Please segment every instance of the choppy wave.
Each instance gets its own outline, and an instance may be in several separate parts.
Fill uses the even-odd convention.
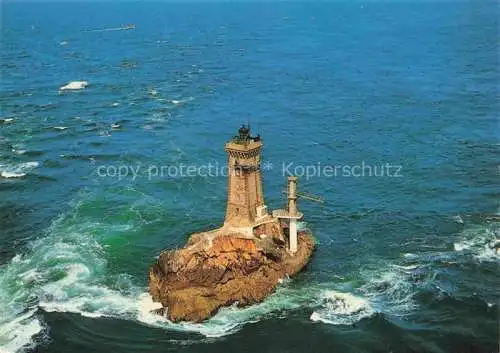
[[[432,271],[427,271],[430,260],[421,254],[405,254],[398,263],[385,262],[362,270],[351,281],[342,279],[337,283],[325,283],[303,286],[290,284],[286,279],[274,294],[262,303],[245,308],[230,307],[220,310],[216,316],[203,323],[173,323],[164,317],[150,313],[159,306],[152,301],[144,286],[137,285],[132,277],[126,274],[111,275],[107,270],[106,249],[102,244],[107,235],[135,231],[142,226],[143,217],[137,216],[136,203],[130,207],[131,219],[125,226],[120,217],[103,220],[85,214],[86,210],[95,209],[97,205],[81,200],[73,209],[53,222],[46,235],[32,243],[29,252],[15,256],[9,263],[0,268],[0,348],[11,353],[31,346],[46,336],[42,312],[69,312],[92,318],[105,317],[136,321],[148,326],[187,332],[195,332],[207,337],[218,337],[234,333],[247,324],[256,322],[271,316],[286,316],[286,312],[302,308],[310,308],[310,320],[332,325],[350,325],[380,312],[387,316],[404,317],[419,307],[414,296],[433,279]],[[494,230],[481,238],[483,243],[498,235]],[[464,232],[464,240],[477,239],[477,235],[470,237]],[[471,249],[476,245],[464,244],[464,248]]]
[[[418,310],[421,305],[426,305],[419,299],[421,295],[429,294],[434,300],[440,300],[446,297],[454,297],[467,298],[468,295],[482,298],[488,307],[492,307],[491,295],[487,293],[481,294],[481,286],[473,287],[462,285],[458,294],[456,286],[454,271],[472,261],[476,263],[489,262],[498,262],[499,256],[495,247],[498,246],[500,231],[499,222],[472,223],[466,218],[463,222],[463,230],[457,235],[458,239],[453,245],[453,249],[444,249],[429,250],[413,253],[402,253],[400,261],[385,261],[360,269],[354,284],[348,281],[343,285],[333,284],[328,288],[322,291],[316,308],[309,319],[313,321],[336,325],[349,325],[371,316],[375,313],[380,313],[389,319],[406,319]]]
[[[459,235],[457,240],[453,245],[454,250],[459,254],[472,256],[476,260],[482,262],[498,262],[500,259],[500,252],[498,251],[498,247],[500,240],[500,224],[497,222],[489,222],[486,224],[478,224],[468,225]]]
[[[72,81],[67,84],[60,87],[59,90],[63,91],[66,90],[79,90],[84,88],[88,86],[88,81]]]
[[[337,325],[350,325],[355,323],[364,318],[372,316],[375,312],[368,301],[363,298],[355,296],[350,293],[344,293],[331,290],[326,290],[321,296],[322,306],[311,314],[310,319],[315,322],[319,321],[325,323]]]
[[[33,336],[38,335],[43,332],[44,332],[45,328],[42,321],[36,317],[36,309],[34,309],[15,317],[13,320],[6,324],[1,326],[2,330],[2,336],[0,336],[0,352],[5,353],[15,352],[21,348],[26,349],[34,348],[36,344],[33,339]]]
[[[5,179],[12,178],[19,178],[24,177],[28,173],[37,167],[38,167],[39,163],[35,161],[31,162],[27,162],[18,164],[0,164],[0,177],[7,178]]]
[[[151,302],[150,297],[146,295],[142,297],[141,311],[139,317],[140,321],[148,324],[154,326],[183,331],[196,332],[208,337],[219,337],[231,334],[237,331],[246,324],[258,322],[264,318],[273,315],[281,316],[279,315],[286,311],[296,309],[305,306],[310,306],[312,302],[311,299],[320,293],[318,288],[312,288],[305,290],[290,288],[286,286],[278,288],[277,291],[263,302],[258,304],[243,308],[239,308],[235,306],[223,308],[212,318],[203,323],[173,323],[163,317],[149,313],[155,304]]]
[[[89,204],[78,203],[75,209],[55,220],[45,235],[31,244],[29,252],[17,255],[7,264],[0,268],[0,348],[9,352],[22,351],[44,337],[43,311],[52,312],[69,312],[92,318],[107,317],[136,321],[146,325],[180,331],[196,332],[208,337],[218,337],[233,333],[247,323],[258,321],[261,317],[306,305],[316,293],[302,292],[289,288],[286,283],[274,294],[263,303],[243,309],[232,307],[222,309],[216,316],[204,323],[172,323],[164,317],[150,313],[159,305],[154,303],[144,287],[136,285],[131,277],[125,274],[119,275],[111,275],[107,272],[106,249],[99,241],[112,228],[113,233],[131,231],[138,224],[133,224],[125,227],[121,224],[102,224],[80,215],[79,208],[89,208]]]
[[[131,231],[136,225],[120,226],[116,224],[102,224],[79,216],[78,204],[76,209],[56,220],[49,229],[46,236],[33,243],[29,253],[17,256],[0,271],[0,282],[10,291],[0,296],[0,306],[3,310],[0,323],[0,346],[9,351],[17,351],[34,345],[34,337],[38,340],[43,339],[44,325],[37,308],[50,312],[69,312],[92,318],[107,317],[136,321],[149,326],[185,332],[195,332],[210,338],[232,334],[247,324],[257,322],[270,316],[286,316],[286,312],[300,308],[311,308],[310,320],[337,325],[348,325],[371,316],[376,312],[401,314],[403,304],[407,304],[412,294],[408,279],[399,269],[377,277],[372,273],[364,273],[365,283],[359,288],[344,292],[333,288],[335,283],[298,287],[285,280],[274,294],[262,303],[244,308],[230,307],[221,309],[218,314],[204,323],[173,323],[164,317],[151,313],[159,304],[154,303],[144,287],[136,285],[131,277],[125,275],[111,276],[107,271],[106,250],[99,242],[100,237],[110,229],[117,233]],[[406,305],[405,310],[412,309]]]
[[[128,275],[111,276],[107,271],[106,250],[97,240],[109,229],[126,232],[132,227],[117,227],[113,224],[100,224],[79,216],[80,203],[72,212],[57,219],[48,230],[47,235],[32,243],[29,253],[18,255],[0,270],[1,293],[0,298],[1,317],[0,326],[0,346],[11,353],[35,345],[34,338],[43,340],[45,327],[38,308],[48,312],[69,312],[92,318],[109,317],[140,322],[145,325],[172,330],[198,333],[206,337],[218,337],[234,333],[247,324],[259,321],[269,316],[281,316],[288,311],[304,307],[317,308],[310,319],[331,323],[350,323],[371,315],[373,310],[368,302],[357,302],[351,294],[337,294],[335,302],[330,292],[325,298],[324,287],[312,286],[297,289],[286,279],[274,294],[262,303],[245,308],[230,307],[224,308],[214,317],[203,323],[173,323],[163,317],[150,312],[158,306],[146,292],[144,287],[136,285]],[[318,308],[318,298],[325,302],[325,308]],[[345,303],[342,307],[341,300]]]
[[[17,255],[12,260],[10,264],[5,268],[0,269],[0,348],[0,352],[14,352],[22,347],[29,348],[35,345],[32,339],[34,335],[39,334],[44,330],[43,321],[36,316],[37,310],[35,306],[27,307],[23,304],[30,301],[30,295],[27,290],[20,290],[19,286],[22,287],[22,283],[19,283],[18,271],[22,268],[21,256]]]
[[[373,304],[378,310],[385,313],[390,316],[403,317],[417,308],[417,304],[414,297],[418,290],[419,285],[415,280],[413,274],[417,267],[412,265],[408,266],[403,266],[391,264],[384,269],[382,268],[376,271],[367,271],[362,274],[367,278],[367,282],[360,287],[360,292],[364,294]]]
[[[413,271],[418,269],[418,265],[397,265],[389,263],[382,263],[370,269],[362,269],[359,274],[361,282],[354,285],[332,285],[334,289],[328,288],[322,290],[316,303],[316,308],[310,317],[312,321],[336,325],[351,325],[363,319],[371,317],[376,313],[381,313],[388,317],[396,317],[401,318],[406,316],[417,308],[415,296],[419,288],[413,277]]]

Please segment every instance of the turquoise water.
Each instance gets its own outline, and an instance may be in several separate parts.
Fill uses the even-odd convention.
[[[148,352],[171,351],[202,352],[495,352],[498,340],[498,256],[490,245],[500,237],[498,165],[498,8],[494,2],[281,2],[137,3],[125,2],[51,3],[10,1],[2,3],[0,164],[0,352]],[[324,205],[299,199],[299,206],[319,245],[309,268],[292,280],[284,279],[277,292],[263,303],[245,309],[227,308],[204,324],[173,324],[148,312],[154,306],[146,292],[148,267],[162,249],[182,246],[190,233],[222,224],[227,180],[223,175],[154,175],[155,167],[225,165],[224,143],[248,120],[264,139],[264,191],[270,209],[283,207],[284,165],[299,173],[306,166],[317,168],[299,179],[299,189],[324,197]],[[89,86],[72,92],[59,89],[72,81],[88,81]],[[122,166],[129,172],[120,178],[110,172]],[[98,30],[136,24],[135,30]],[[388,162],[393,167],[391,176],[379,173]],[[368,166],[364,176],[351,174],[361,165]],[[378,167],[378,176],[369,176],[368,169]]]

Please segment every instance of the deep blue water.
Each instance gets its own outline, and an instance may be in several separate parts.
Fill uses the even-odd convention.
[[[500,238],[498,104],[498,7],[493,1],[419,2],[160,2],[7,2],[2,3],[1,52],[0,188],[0,352],[26,351],[47,352],[307,352],[496,352],[498,348],[498,256],[490,246]],[[269,209],[283,207],[284,164],[299,173],[307,166],[320,168],[320,175],[300,177],[299,190],[323,196],[324,205],[300,199],[299,206],[319,245],[310,266],[296,278],[286,282],[264,303],[245,309],[229,308],[204,324],[173,324],[149,314],[146,271],[161,249],[182,246],[190,233],[219,225],[225,217],[226,177],[147,175],[157,167],[225,165],[224,144],[247,121],[264,139],[264,188]],[[137,178],[130,174],[121,179],[98,172],[121,167],[139,169]],[[86,80],[90,85],[78,91],[59,91],[68,82]],[[368,176],[370,168],[392,165],[392,176]],[[339,170],[365,165],[365,176],[348,176]],[[135,23],[136,29],[98,31]],[[337,176],[325,173],[326,166],[337,169]]]

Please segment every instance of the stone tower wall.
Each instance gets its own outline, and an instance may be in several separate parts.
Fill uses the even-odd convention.
[[[263,205],[263,200],[260,170],[260,151],[262,146],[261,142],[254,142],[244,145],[230,142],[226,144],[226,151],[228,154],[228,194],[225,224],[234,227],[248,227],[253,224],[257,215],[256,210],[257,206]]]

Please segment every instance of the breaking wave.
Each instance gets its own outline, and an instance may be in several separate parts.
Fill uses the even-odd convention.
[[[137,205],[133,205],[127,223],[123,225],[123,214],[115,219],[108,217],[104,220],[95,217],[95,210],[104,206],[91,204],[85,200],[73,206],[71,210],[54,221],[44,236],[30,244],[29,251],[17,255],[8,263],[0,267],[0,352],[22,351],[45,339],[48,334],[43,318],[43,312],[69,312],[92,318],[108,317],[139,322],[144,325],[178,331],[199,333],[202,339],[218,337],[234,333],[247,324],[257,322],[268,317],[285,317],[290,310],[309,308],[310,321],[336,325],[350,325],[371,317],[376,313],[381,313],[390,319],[404,317],[418,308],[416,294],[434,281],[431,260],[424,254],[403,254],[398,264],[385,262],[358,271],[349,279],[312,285],[292,285],[285,279],[274,294],[261,303],[245,308],[230,307],[224,308],[214,317],[204,323],[174,323],[150,311],[159,307],[147,293],[144,284],[139,285],[134,277],[127,274],[109,274],[107,259],[107,238],[111,235],[121,239],[143,227],[144,218],[137,215]],[[440,254],[436,259],[442,262],[443,256],[457,256],[457,252],[471,251],[477,257],[483,256],[480,249],[499,235],[495,229],[491,229],[480,238],[476,232],[460,234],[463,247],[446,255]],[[92,215],[85,215],[90,209]]]
[[[373,268],[361,270],[357,279],[353,281],[349,281],[340,285],[333,285],[334,289],[328,288],[322,290],[315,304],[316,308],[310,317],[311,321],[337,325],[351,325],[363,319],[371,317],[376,313],[382,313],[388,318],[402,318],[414,311],[417,307],[415,296],[418,290],[418,283],[415,283],[414,271],[418,271],[418,265],[399,265],[387,264],[379,264]]]
[[[322,307],[311,314],[310,319],[315,322],[319,321],[325,323],[337,325],[351,325],[359,321],[364,318],[372,316],[375,312],[367,300],[353,295],[349,293],[344,293],[331,290],[327,290],[321,295]]]
[[[38,167],[39,163],[35,161],[31,162],[27,162],[18,164],[0,164],[0,177],[7,178],[20,178],[26,176],[26,174],[30,172],[37,167]]]
[[[46,235],[31,243],[26,253],[16,255],[10,262],[0,267],[0,349],[1,353],[21,351],[33,347],[48,336],[43,319],[43,312],[69,312],[92,318],[109,317],[140,322],[145,325],[179,331],[198,333],[206,337],[219,337],[233,333],[248,323],[259,321],[263,317],[307,305],[316,293],[303,292],[289,287],[286,280],[277,291],[262,303],[246,308],[231,307],[220,310],[216,316],[203,323],[172,323],[164,317],[151,313],[151,310],[158,308],[158,304],[153,302],[145,287],[137,284],[133,277],[126,274],[113,275],[109,273],[107,267],[105,239],[111,233],[121,237],[141,226],[142,218],[138,217],[125,227],[120,219],[116,219],[116,224],[111,220],[101,223],[83,214],[90,206],[81,201],[68,213],[55,220],[49,228]]]
[[[124,225],[122,218],[101,220],[84,214],[90,209],[96,209],[94,205],[82,200],[68,213],[55,220],[47,231],[46,235],[31,243],[29,251],[15,256],[10,262],[0,268],[0,349],[9,352],[22,351],[45,339],[48,334],[43,319],[43,312],[69,312],[92,318],[107,317],[135,321],[148,326],[178,331],[198,333],[202,339],[219,337],[234,333],[247,324],[257,322],[268,317],[286,317],[289,311],[301,308],[311,308],[310,320],[337,325],[348,325],[371,316],[376,312],[396,313],[411,309],[407,304],[412,295],[405,270],[393,267],[391,273],[378,276],[368,272],[363,274],[364,284],[355,289],[342,290],[334,283],[302,286],[290,284],[290,280],[284,279],[275,293],[259,304],[244,308],[230,307],[221,309],[214,317],[204,323],[173,323],[164,317],[151,313],[157,307],[143,285],[138,285],[132,276],[125,274],[109,274],[106,256],[109,247],[104,246],[110,234],[120,238],[141,227],[144,219],[131,215],[131,221]],[[131,210],[135,215],[137,210],[133,206]]]
[[[387,266],[386,270],[382,272],[378,271],[367,271],[363,276],[369,280],[359,288],[360,292],[367,298],[368,298],[377,311],[382,312],[390,316],[400,317],[404,317],[410,312],[416,309],[417,305],[414,297],[417,292],[419,284],[415,281],[414,272],[418,268],[413,265],[408,266],[392,265]]]
[[[453,245],[454,250],[461,255],[468,256],[472,256],[476,261],[483,262],[498,262],[500,259],[500,224],[497,222],[489,222],[486,224],[478,224],[468,225],[459,235],[457,240]]]

